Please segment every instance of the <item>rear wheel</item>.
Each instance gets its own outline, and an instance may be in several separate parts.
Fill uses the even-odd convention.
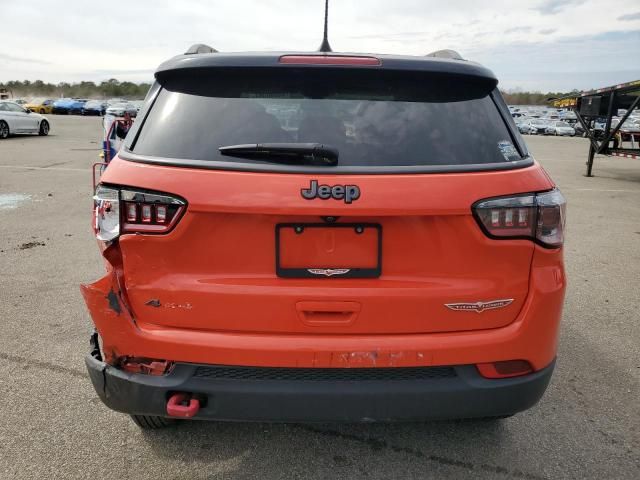
[[[167,418],[158,416],[142,415],[130,415],[131,418],[136,425],[142,429],[158,429],[165,428],[172,425],[176,423],[176,421],[172,419]]]
[[[8,124],[4,121],[0,121],[0,139],[4,139],[8,138],[9,134],[10,133]]]
[[[41,108],[39,112],[41,114],[45,114],[45,109],[43,108]]]
[[[39,134],[39,135],[44,136],[48,135],[50,130],[49,123],[45,120],[43,120],[40,125]]]

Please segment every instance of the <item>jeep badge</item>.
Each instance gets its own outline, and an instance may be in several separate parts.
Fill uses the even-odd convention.
[[[303,198],[310,200],[317,198],[324,200],[331,198],[338,200],[343,200],[347,205],[360,198],[360,188],[356,185],[336,185],[332,186],[328,185],[318,185],[318,180],[311,180],[310,187],[301,189],[301,194]]]

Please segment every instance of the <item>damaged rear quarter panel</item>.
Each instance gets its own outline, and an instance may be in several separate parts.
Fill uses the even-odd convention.
[[[107,363],[113,363],[120,354],[116,349],[116,345],[127,345],[127,332],[131,327],[133,320],[124,306],[119,293],[118,283],[113,269],[103,277],[93,283],[80,285],[80,289],[94,324],[103,341],[103,354]]]

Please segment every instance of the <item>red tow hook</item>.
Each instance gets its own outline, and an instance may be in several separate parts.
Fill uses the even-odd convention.
[[[172,417],[190,418],[196,415],[200,408],[200,403],[198,399],[191,397],[186,393],[174,393],[169,399],[166,406],[167,414]]]

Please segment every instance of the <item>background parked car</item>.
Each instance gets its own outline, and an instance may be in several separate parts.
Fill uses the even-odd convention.
[[[576,123],[572,125],[576,133],[576,135],[584,137],[586,137],[586,132],[585,130],[579,122],[576,122]]]
[[[52,109],[54,100],[42,97],[38,97],[33,99],[27,103],[22,105],[33,112],[36,112],[42,114],[48,114],[52,113]]]
[[[640,132],[640,124],[637,120],[627,119],[620,128],[619,132],[632,133],[636,133]],[[612,120],[611,128],[615,128],[619,124],[620,120],[616,119],[617,120]]]
[[[74,99],[74,102],[71,104],[69,113],[74,114],[80,114],[82,113],[82,109],[86,103],[88,99]]]
[[[625,141],[629,141],[633,140],[634,144],[631,148],[635,148],[635,144],[640,140],[640,122],[634,119],[628,118],[622,125],[619,130],[619,140]],[[613,120],[612,122],[611,129],[615,128],[619,124],[620,120]]]
[[[12,101],[0,101],[0,139],[6,139],[9,135],[30,133],[42,135],[48,135],[50,127],[48,120],[44,116],[37,113],[33,113],[29,110]]]
[[[136,107],[137,111],[138,113],[142,107],[144,103],[144,101],[142,100],[133,100],[129,103],[131,103]]]
[[[101,115],[99,116],[105,115],[107,108],[106,102],[98,100],[88,100],[84,105],[81,110],[82,115]]]
[[[132,117],[136,117],[138,109],[136,107],[133,103],[128,102],[124,103],[119,103],[109,106],[106,111],[106,115],[112,115],[118,117],[124,116],[125,113],[129,113]]]
[[[516,126],[521,134],[528,134],[529,132],[528,119],[524,117],[519,117],[521,118],[514,118],[514,119]]]
[[[87,101],[86,99],[82,99],[62,98],[63,99],[56,100],[53,105],[52,113],[57,114],[80,114],[84,105]]]
[[[106,101],[107,105],[107,107],[113,106],[113,105],[121,103],[127,103],[127,100],[123,98],[119,98],[115,97],[117,98],[111,98]]]
[[[537,118],[533,118],[523,124],[523,128],[521,131],[522,133],[531,134],[539,134],[543,135],[546,133],[546,129],[548,125],[548,122],[542,119]]]
[[[548,125],[545,131],[545,135],[568,136],[575,136],[576,132],[574,128],[567,123],[562,121],[551,121]]]
[[[67,98],[62,98],[55,100],[52,106],[52,114],[69,114],[69,107],[73,101],[73,99]]]

